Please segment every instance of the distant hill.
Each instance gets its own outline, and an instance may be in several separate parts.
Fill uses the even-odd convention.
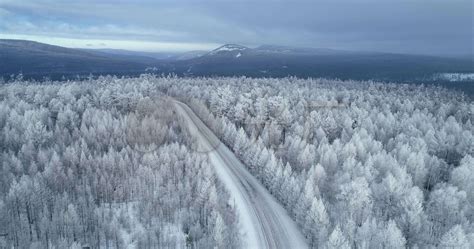
[[[177,69],[187,75],[242,75],[260,77],[282,77],[287,75],[302,77],[334,77],[344,79],[356,79],[365,80],[369,79],[393,81],[429,80],[434,74],[445,72],[470,73],[474,71],[472,60],[461,58],[444,58],[432,56],[384,53],[370,52],[357,52],[327,49],[297,48],[267,45],[254,48],[250,48],[233,44],[227,44],[199,57],[175,64]]]
[[[163,61],[178,60],[183,60],[195,58],[204,55],[209,51],[199,51],[201,50],[182,52],[152,52],[134,51],[118,49],[82,49],[85,51],[96,53],[104,53],[110,56],[122,56],[122,58],[130,58],[134,57],[137,59],[143,59],[141,60],[152,59],[155,63],[157,59]]]
[[[144,72],[145,68],[155,63],[155,60],[145,60],[142,58],[124,57],[111,55],[106,53],[88,51],[84,50],[67,48],[30,41],[20,40],[0,40],[0,75],[6,75],[22,73],[27,76],[45,76],[104,73],[129,72]]]
[[[154,61],[159,60],[166,60],[172,58],[181,54],[182,53],[164,52],[150,52],[134,51],[118,49],[81,49],[81,50],[93,53],[107,54],[105,55],[110,56],[125,58],[132,58],[134,57],[138,59],[142,59],[145,60],[150,59]]]

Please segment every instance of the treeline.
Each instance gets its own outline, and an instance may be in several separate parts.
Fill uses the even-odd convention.
[[[145,76],[134,79],[107,77],[79,82],[45,82],[41,83],[17,81],[0,86],[0,221],[0,247],[5,248],[120,248],[130,247],[143,248],[236,248],[240,246],[238,220],[232,207],[228,205],[229,197],[216,178],[205,154],[195,153],[192,149],[192,139],[184,132],[169,103],[162,95],[159,89],[158,79]]]
[[[462,95],[440,88],[394,84],[313,79],[303,80],[291,78],[278,79],[223,78],[219,79],[167,79],[165,84],[170,94],[185,98],[190,105],[240,158],[261,181],[285,206],[292,215],[314,248],[473,248],[474,183],[474,104]]]

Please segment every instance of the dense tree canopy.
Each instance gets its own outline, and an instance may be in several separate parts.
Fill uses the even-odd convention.
[[[125,80],[109,77],[103,77],[96,80],[82,82],[44,83],[14,82],[1,86],[0,95],[0,214],[0,248],[81,248],[86,245],[95,248],[121,248],[132,246],[139,248],[192,247],[198,248],[227,247],[239,247],[238,219],[233,208],[228,205],[229,197],[216,178],[205,154],[193,152],[189,134],[184,133],[168,102],[162,95],[156,84],[146,78]]]
[[[411,85],[313,79],[302,80],[293,78],[275,79],[224,78],[209,80],[180,80],[180,84],[173,84],[168,92],[187,99],[190,104],[224,140],[249,168],[286,207],[298,223],[313,247],[320,248],[323,244],[330,248],[400,248],[405,246],[424,248],[440,247],[459,248],[468,245],[474,248],[473,205],[474,136],[474,104],[463,95],[440,88]],[[225,96],[220,93],[231,91],[233,96]],[[216,110],[212,106],[228,107]],[[209,114],[204,106],[209,106]]]
[[[132,244],[140,248],[163,247],[228,248],[240,246],[238,219],[222,184],[217,180],[205,154],[194,150],[193,140],[176,117],[165,96],[175,97],[187,103],[234,152],[248,168],[287,209],[314,248],[474,248],[474,124],[474,104],[463,95],[440,88],[410,85],[316,79],[184,78],[143,75],[137,78],[102,77],[83,81],[37,83],[16,81],[1,86],[0,99],[0,242],[7,247],[47,247],[53,245],[59,248],[82,246],[121,248]]]

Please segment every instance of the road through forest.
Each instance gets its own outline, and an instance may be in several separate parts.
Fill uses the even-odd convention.
[[[247,169],[227,146],[220,142],[213,132],[204,124],[186,104],[178,101],[174,101],[177,113],[183,118],[191,133],[196,139],[202,150],[208,153],[210,162],[213,166],[216,172],[217,176],[224,184],[230,193],[232,199],[231,203],[235,203],[236,209],[240,219],[241,232],[243,236],[243,248],[279,248],[290,249],[308,248],[307,243],[297,226],[283,207]]]

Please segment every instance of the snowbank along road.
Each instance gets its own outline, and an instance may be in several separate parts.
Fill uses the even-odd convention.
[[[224,184],[230,193],[234,201],[240,218],[241,232],[243,236],[243,248],[280,248],[291,249],[308,248],[307,243],[298,228],[295,222],[291,219],[286,211],[252,174],[251,175],[245,167],[227,147],[222,143],[218,139],[214,134],[194,113],[186,104],[178,101],[174,101],[177,113],[185,120],[187,127],[204,151],[209,151],[209,158],[210,162],[214,167],[219,178]]]

